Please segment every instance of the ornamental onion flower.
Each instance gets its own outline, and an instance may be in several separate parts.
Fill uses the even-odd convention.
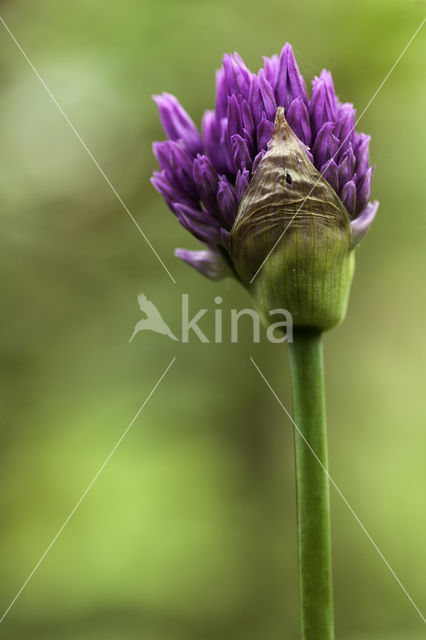
[[[183,226],[207,247],[202,251],[176,250],[177,256],[211,279],[218,279],[230,274],[237,276],[248,287],[248,281],[235,264],[231,243],[231,233],[239,207],[271,141],[278,108],[283,106],[286,121],[299,142],[308,163],[321,174],[341,202],[347,217],[350,250],[358,244],[367,231],[377,211],[378,203],[369,201],[373,168],[368,161],[370,136],[355,131],[355,110],[352,104],[340,102],[335,93],[331,72],[324,70],[312,82],[311,98],[307,93],[304,80],[299,70],[290,44],[285,44],[279,56],[265,57],[263,66],[257,74],[251,72],[237,53],[224,55],[222,68],[216,73],[216,104],[214,110],[205,112],[200,133],[192,120],[174,96],[166,93],[154,97],[168,141],[154,143],[153,149],[161,170],[153,173],[152,182]],[[258,267],[267,255],[259,255],[256,262]]]
[[[333,640],[334,636],[327,452],[322,345],[322,332],[338,324],[344,318],[354,267],[354,250],[367,231],[377,211],[378,202],[370,202],[372,168],[369,161],[369,136],[355,131],[355,111],[352,104],[340,102],[335,93],[331,73],[325,70],[313,80],[310,99],[290,46],[286,44],[279,55],[266,58],[258,74],[251,73],[238,54],[226,55],[216,77],[217,89],[215,110],[204,113],[201,133],[173,95],[167,94],[155,97],[168,141],[154,143],[154,151],[161,169],[153,174],[152,182],[185,228],[207,246],[201,251],[176,250],[176,255],[209,278],[218,279],[228,274],[234,275],[250,292],[265,322],[270,311],[283,307],[293,315],[294,341],[289,343],[290,371],[292,380],[297,491],[302,640]]]

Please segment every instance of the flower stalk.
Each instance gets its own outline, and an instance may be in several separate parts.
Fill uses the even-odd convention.
[[[289,355],[292,384],[294,419],[297,426],[295,433],[295,455],[297,494],[299,573],[302,635],[302,640],[333,640],[334,636],[330,524],[329,481],[327,473],[327,441],[322,344],[322,334],[318,331],[299,330],[295,331],[293,343],[289,343]]]

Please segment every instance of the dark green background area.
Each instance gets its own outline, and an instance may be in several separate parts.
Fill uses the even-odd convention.
[[[234,282],[210,283],[173,257],[174,246],[197,248],[197,242],[184,232],[148,181],[155,164],[150,144],[163,136],[151,94],[166,90],[177,95],[197,123],[214,101],[214,73],[224,52],[237,50],[254,70],[261,66],[261,56],[278,52],[286,41],[291,42],[307,82],[324,67],[331,69],[340,99],[354,102],[360,114],[422,20],[426,7],[423,1],[338,2],[214,1],[1,1],[2,16],[176,279],[174,286],[3,27],[0,24],[0,195],[1,199],[0,276],[1,295],[0,610],[6,608],[174,355],[176,362],[2,624],[0,638],[58,640],[271,640],[299,638],[294,469],[292,425],[250,362],[252,355],[286,406],[291,407],[286,348],[281,345],[253,344],[247,322],[238,344],[229,344],[229,309],[249,306],[249,296]],[[325,338],[331,474],[419,607],[426,608],[425,555],[425,287],[424,70],[426,28],[418,35],[363,117],[359,129],[372,134],[373,196],[381,202],[378,217],[357,254],[357,266],[347,321]],[[417,640],[425,636],[423,622],[335,490],[331,492],[337,639],[346,640]],[[201,326],[212,337],[214,298],[222,295],[226,342],[204,345],[194,337],[187,346],[156,334],[140,333],[130,345],[127,340],[140,316],[136,297],[140,290],[153,300],[176,333],[180,328],[180,293],[190,293],[191,309],[210,309]]]

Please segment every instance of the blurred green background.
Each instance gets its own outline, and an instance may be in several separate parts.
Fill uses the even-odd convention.
[[[237,50],[254,70],[287,41],[292,43],[307,84],[324,67],[332,69],[338,94],[362,111],[425,15],[426,2],[384,0],[375,2],[181,1],[92,0],[19,2],[0,2],[0,13],[177,280],[175,287],[120,205],[4,28],[0,24],[1,358],[0,536],[1,610],[4,611],[174,355],[176,362],[0,627],[1,639],[277,640],[299,638],[294,469],[291,424],[249,361],[252,354],[286,406],[291,406],[286,349],[281,345],[253,344],[247,322],[238,344],[203,345],[195,338],[186,346],[156,334],[140,333],[130,345],[127,340],[140,316],[136,296],[140,290],[155,302],[173,329],[179,332],[181,292],[190,293],[191,308],[211,309],[202,326],[211,337],[215,295],[223,296],[223,313],[249,305],[247,294],[234,282],[211,283],[172,256],[174,247],[198,245],[178,224],[148,181],[155,163],[150,142],[163,136],[151,94],[165,90],[177,94],[197,123],[214,98],[214,73],[224,52]],[[378,217],[357,255],[357,268],[347,320],[325,340],[331,474],[420,608],[426,605],[425,556],[425,295],[424,140],[426,29],[422,30],[365,114],[359,129],[372,134],[373,196],[381,201]],[[337,494],[332,490],[332,525],[337,639],[347,640],[415,640],[425,637],[423,622]]]

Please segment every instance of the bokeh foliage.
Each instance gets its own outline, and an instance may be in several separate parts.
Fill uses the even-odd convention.
[[[287,406],[291,406],[285,348],[265,343],[253,345],[247,324],[238,345],[177,344],[160,335],[140,334],[129,346],[128,339],[139,315],[136,296],[140,290],[153,300],[176,331],[180,326],[180,293],[187,292],[194,307],[212,310],[203,325],[212,336],[214,296],[222,295],[225,319],[230,309],[247,307],[248,297],[234,282],[210,283],[172,257],[174,246],[196,247],[148,183],[153,166],[151,141],[163,137],[151,94],[166,90],[177,94],[197,123],[214,98],[214,73],[223,52],[237,50],[253,68],[290,40],[307,81],[323,67],[332,69],[338,94],[361,112],[423,18],[425,3],[396,1],[352,2],[216,1],[100,0],[1,2],[1,14],[177,280],[174,287],[3,27],[0,31],[1,231],[1,465],[1,608],[5,609],[174,354],[177,361],[1,626],[0,637],[42,639],[251,640],[299,637],[293,449],[291,425],[248,360],[252,354]],[[377,166],[372,195],[381,202],[377,220],[357,255],[357,269],[347,322],[326,338],[326,356],[331,473],[419,606],[426,605],[424,566],[425,409],[424,269],[425,241],[424,119],[426,96],[424,78],[425,32],[421,32],[363,117],[360,129],[372,134],[372,157]],[[425,630],[419,617],[337,494],[331,491],[337,637],[346,640],[417,640]]]

